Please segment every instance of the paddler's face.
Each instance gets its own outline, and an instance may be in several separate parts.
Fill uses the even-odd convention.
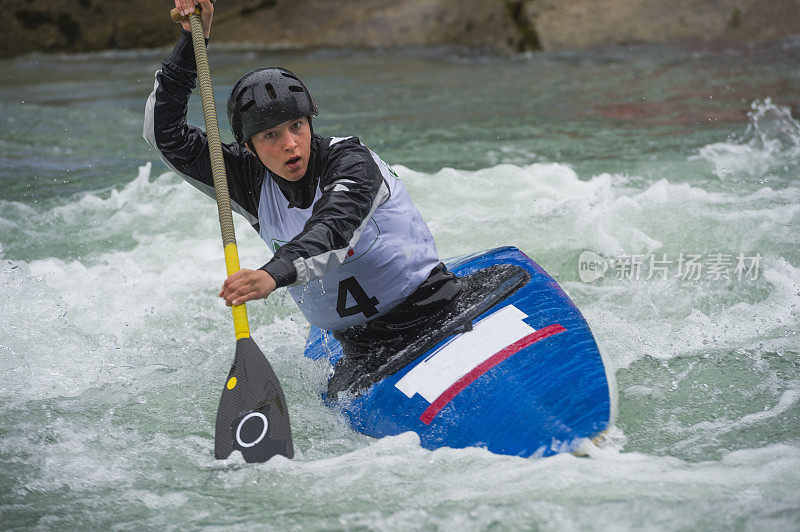
[[[264,165],[272,172],[289,181],[299,181],[307,171],[310,154],[311,132],[307,117],[288,121],[254,135],[251,140],[256,153]]]

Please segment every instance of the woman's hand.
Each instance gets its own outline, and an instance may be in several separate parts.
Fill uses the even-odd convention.
[[[224,282],[221,290],[219,296],[225,299],[227,306],[232,306],[239,305],[251,300],[268,297],[276,288],[276,283],[272,276],[262,270],[254,270],[242,269],[227,278]]]
[[[211,22],[213,15],[213,6],[211,0],[175,0],[175,6],[179,13],[186,16],[194,12],[195,10],[195,6],[200,6],[202,12],[201,16],[205,39],[210,39],[210,32]],[[185,30],[190,31],[191,27],[189,21],[180,22]]]

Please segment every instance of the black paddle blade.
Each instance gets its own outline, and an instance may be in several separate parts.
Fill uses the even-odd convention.
[[[217,414],[215,433],[215,458],[226,459],[233,450],[240,450],[246,462],[264,462],[278,453],[291,459],[294,455],[288,411],[283,391],[273,370],[262,352],[250,337],[237,340],[235,358],[223,390]]]

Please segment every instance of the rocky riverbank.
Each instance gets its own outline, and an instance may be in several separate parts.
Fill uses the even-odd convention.
[[[219,0],[215,11],[214,42],[249,43],[259,46],[289,48],[326,47],[383,47],[430,46],[449,44],[491,48],[504,52],[580,48],[609,44],[686,40],[754,42],[778,40],[800,33],[800,0],[383,0]],[[0,33],[0,54],[7,56],[34,51],[81,51],[162,46],[172,41],[178,31],[167,15],[169,0],[0,0],[0,9],[4,14],[4,31]]]

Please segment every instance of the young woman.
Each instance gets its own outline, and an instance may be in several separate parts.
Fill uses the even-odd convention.
[[[440,261],[430,232],[401,182],[389,166],[354,137],[323,137],[314,133],[312,119],[319,111],[305,84],[288,69],[269,67],[248,72],[233,86],[226,110],[236,142],[223,146],[232,207],[256,229],[272,251],[274,256],[258,270],[243,269],[226,279],[219,294],[230,306],[269,296],[277,287],[287,287],[309,323],[334,332],[348,354],[367,349],[371,339],[386,339],[413,328],[452,303],[461,291],[461,284]],[[206,137],[201,130],[186,123],[187,106],[197,73],[189,28],[186,23],[174,49],[155,76],[155,87],[146,104],[143,136],[170,168],[192,185],[213,198],[213,181]],[[184,13],[193,11],[195,3],[202,7],[205,36],[209,37],[213,8],[209,0],[176,0],[176,6]]]

